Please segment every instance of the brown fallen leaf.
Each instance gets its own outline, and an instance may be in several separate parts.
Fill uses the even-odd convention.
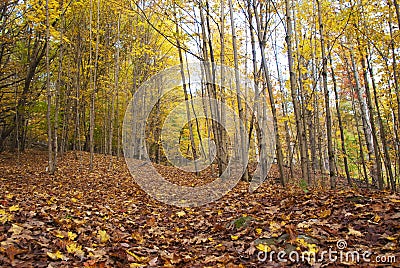
[[[12,263],[13,263],[16,255],[21,254],[27,252],[27,250],[23,250],[15,247],[15,246],[11,245],[13,246],[11,246],[6,249],[6,253],[9,258],[11,262]]]

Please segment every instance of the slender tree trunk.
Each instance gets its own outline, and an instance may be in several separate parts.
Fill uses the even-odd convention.
[[[309,129],[310,145],[311,156],[313,175],[315,176],[318,167],[323,174],[323,166],[319,165],[318,156],[320,144],[320,125],[318,121],[319,119],[319,106],[317,100],[318,99],[317,88],[319,80],[319,76],[318,72],[316,55],[317,45],[317,40],[316,36],[317,32],[317,21],[316,23],[317,13],[315,0],[313,0],[312,7],[313,7],[312,14],[312,26],[313,28],[309,38],[311,53],[312,82],[312,92],[309,100],[312,104],[313,109],[307,109],[308,111],[307,117]],[[318,142],[318,148],[317,145],[317,140]]]
[[[303,124],[304,138],[305,154],[307,161],[307,173],[309,176],[307,179],[309,183],[313,183],[312,182],[311,174],[315,175],[315,169],[311,173],[311,168],[309,160],[309,143],[307,139],[307,119],[311,117],[311,112],[308,108],[309,97],[304,88],[303,78],[301,65],[301,61],[302,57],[300,52],[298,36],[296,22],[297,24],[295,9],[293,8],[291,9],[292,13],[293,31],[295,50],[295,57],[297,57],[296,67],[298,75],[297,74],[298,88],[298,95],[300,99],[300,107],[301,111],[300,113],[302,118],[301,123]],[[310,142],[311,148],[313,145],[312,143],[315,136],[312,130],[314,129],[311,123],[310,125],[309,132]],[[291,5],[294,6],[295,1],[291,1]],[[313,151],[310,152],[313,153]]]
[[[370,118],[371,132],[373,140],[374,146],[374,153],[376,164],[376,170],[378,179],[378,183],[379,182],[383,184],[382,166],[378,141],[376,128],[375,123],[374,113],[372,103],[371,95],[370,91],[368,78],[367,73],[367,69],[365,59],[363,55],[361,53],[361,61],[363,72],[364,85],[365,89],[367,105],[368,109],[370,113]]]
[[[293,179],[293,160],[292,162],[293,154],[293,149],[291,143],[289,121],[288,114],[287,110],[288,111],[286,99],[286,94],[284,93],[284,89],[282,81],[280,68],[279,66],[277,48],[276,39],[275,37],[274,49],[274,53],[275,61],[277,76],[280,92],[282,96],[281,106],[284,120],[285,135],[286,147],[287,152],[286,153],[286,161],[285,165],[289,167],[290,171],[290,175]]]
[[[58,72],[56,86],[56,98],[55,102],[56,102],[54,118],[54,154],[53,159],[55,168],[57,167],[58,149],[59,145],[58,140],[59,116],[60,97],[61,85],[61,80],[63,68],[62,61],[63,63],[63,38],[64,24],[64,20],[63,1],[61,0],[60,6],[61,12],[61,16],[60,37],[59,60],[58,65]]]
[[[258,13],[256,8],[257,7],[253,6],[257,28],[258,34],[259,45],[261,53],[262,64],[262,68],[265,80],[267,85],[268,95],[270,103],[273,121],[276,143],[276,149],[278,165],[280,180],[283,186],[286,182],[286,180],[283,165],[283,158],[282,147],[280,138],[280,134],[278,126],[277,111],[276,112],[275,100],[273,92],[273,88],[265,55],[265,35],[260,34],[268,29],[262,29],[261,23],[258,17]],[[262,136],[261,139],[261,144],[266,145],[266,137]],[[261,148],[260,153],[262,157],[265,152],[265,148]],[[265,169],[265,174],[262,176],[267,175]],[[255,72],[258,70],[256,69],[253,71]],[[263,110],[263,114],[266,112]],[[266,165],[263,162],[262,165]],[[256,60],[255,58],[252,60]],[[266,119],[264,115],[264,119]],[[249,30],[252,31],[252,29]]]
[[[116,41],[118,45],[116,45],[115,56],[115,60],[114,81],[114,89],[112,95],[111,107],[110,124],[109,143],[110,163],[109,167],[111,170],[113,163],[113,147],[114,125],[114,120],[118,120],[118,118],[115,118],[115,109],[116,95],[118,94],[119,86],[119,56],[120,50],[119,46],[120,32],[120,16],[118,17],[117,28],[117,34]]]
[[[317,0],[318,8],[319,27],[321,47],[321,53],[323,65],[322,75],[323,79],[323,83],[325,102],[325,109],[326,117],[325,122],[326,120],[328,151],[329,167],[330,183],[331,189],[335,189],[335,179],[336,181],[335,166],[334,153],[332,139],[332,129],[331,116],[329,99],[329,95],[327,75],[327,58],[325,54],[325,42],[322,18],[321,11],[321,5],[320,0]]]
[[[392,186],[392,190],[396,191],[395,190],[395,182],[393,173],[392,168],[390,155],[388,149],[388,144],[386,136],[386,131],[383,122],[380,109],[379,107],[379,103],[377,93],[377,88],[375,80],[374,75],[373,69],[368,56],[366,56],[367,66],[368,71],[371,79],[374,96],[374,101],[376,109],[380,136],[382,144],[384,157],[384,162],[385,166],[388,176],[389,181],[387,182]]]
[[[353,71],[353,75],[355,80],[355,87],[357,94],[357,96],[360,106],[362,123],[368,151],[369,160],[373,163],[373,167],[371,169],[371,175],[378,183],[379,188],[383,190],[383,181],[380,173],[378,173],[377,161],[374,157],[375,147],[373,143],[372,138],[371,127],[369,123],[369,118],[368,109],[366,104],[363,98],[363,94],[361,90],[361,86],[358,72],[352,48],[350,48],[350,54],[352,67]]]
[[[45,5],[46,13],[46,78],[47,100],[47,117],[46,115],[47,123],[48,146],[48,172],[53,175],[55,171],[54,159],[53,154],[53,144],[51,116],[51,102],[52,96],[50,86],[50,57],[49,53],[50,47],[50,35],[49,12],[49,0],[46,0],[46,7]]]
[[[393,34],[393,28],[391,20],[392,20],[391,3],[392,2],[388,1],[389,7],[389,23],[390,43],[390,47],[392,59],[392,68],[394,83],[394,87],[396,95],[397,101],[397,118],[400,119],[400,90],[398,73],[397,68],[397,63],[395,47],[395,42]],[[397,17],[399,24],[399,28],[400,26],[399,7],[397,3],[397,1],[395,1],[395,5]],[[395,134],[396,140],[396,147],[400,149],[400,143],[399,138],[397,133]],[[400,124],[398,120],[396,120],[395,123],[395,128],[400,129]],[[400,167],[400,155],[398,155],[397,161]],[[395,187],[395,182],[393,182],[392,187]]]
[[[94,145],[94,138],[95,110],[95,92],[93,80],[92,57],[92,31],[93,9],[93,0],[90,0],[89,17],[89,77],[90,93],[91,91],[90,98],[90,107],[89,116],[90,120],[89,125],[89,140],[90,160],[90,170],[93,170]]]
[[[191,116],[190,111],[189,100],[189,96],[187,91],[187,87],[185,73],[183,58],[180,42],[179,37],[180,32],[177,18],[176,9],[175,11],[175,28],[176,32],[175,32],[177,37],[176,39],[178,50],[179,59],[180,65],[180,72],[182,81],[182,85],[185,101],[186,113],[189,130],[191,149],[194,163],[195,171],[196,175],[200,175],[199,174],[196,162],[197,158],[197,152],[195,142]]]
[[[335,75],[333,63],[331,54],[329,52],[329,57],[331,69],[331,75],[333,83],[333,88],[335,96],[335,103],[338,121],[340,134],[341,146],[343,157],[345,172],[348,184],[352,185],[349,168],[348,162],[348,158],[346,149],[344,131],[341,113],[340,108],[337,86],[336,75]]]
[[[221,5],[220,24],[220,45],[221,43],[220,54],[221,75],[220,96],[221,105],[220,114],[221,116],[220,120],[222,126],[224,126],[226,122],[226,108],[224,104],[226,103],[225,94],[225,90],[224,85],[226,84],[225,69],[225,11],[225,0],[220,0]],[[228,166],[229,159],[228,146],[228,141],[225,130],[219,133],[221,136],[221,142],[224,144],[221,148],[221,158],[224,168]]]
[[[234,55],[235,77],[235,81],[237,100],[238,109],[239,115],[239,119],[243,122],[245,122],[244,115],[244,108],[242,102],[241,91],[240,87],[239,64],[237,44],[237,39],[235,26],[233,12],[233,8],[232,1],[228,0],[229,7],[230,11],[230,16],[232,36],[233,50]],[[246,137],[245,133],[244,124],[239,124],[240,134],[240,152],[243,160],[247,159],[248,155],[247,151],[248,152],[246,144]],[[243,175],[243,180],[248,181],[249,180],[248,175],[247,168],[246,166],[246,171]]]
[[[297,132],[297,136],[299,140],[300,154],[301,162],[302,178],[310,182],[310,175],[308,172],[308,162],[306,148],[306,143],[305,134],[302,121],[298,99],[296,81],[296,77],[293,66],[292,43],[291,39],[292,31],[292,22],[290,8],[290,0],[285,0],[286,16],[286,24],[287,28],[286,35],[287,52],[289,72],[290,76],[290,84],[291,94],[295,116],[296,122]]]
[[[212,42],[211,37],[211,29],[209,19],[209,15],[204,16],[203,7],[200,2],[199,6],[202,32],[203,40],[203,57],[205,64],[205,74],[207,81],[212,81],[212,83],[207,83],[206,88],[207,86],[208,95],[209,99],[217,99],[216,93],[217,91],[216,86],[215,67],[214,62],[215,62]],[[228,164],[223,161],[227,158],[222,154],[224,153],[223,149],[224,143],[222,135],[222,130],[219,124],[218,124],[212,119],[211,124],[212,130],[216,147],[216,156],[218,167],[219,175],[221,176],[226,168]],[[214,104],[214,102],[210,101],[210,108],[211,118],[215,118],[220,119],[219,109]],[[208,5],[208,1],[206,1],[206,6],[208,12]],[[208,61],[209,59],[211,62],[211,67]],[[207,46],[210,51],[208,52]],[[211,150],[211,146],[208,147]],[[210,156],[212,152],[210,151]]]

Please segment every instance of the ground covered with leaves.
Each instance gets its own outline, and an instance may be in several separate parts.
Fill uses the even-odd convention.
[[[272,179],[268,180],[256,192],[249,194],[247,182],[241,182],[229,194],[217,201],[198,208],[181,208],[169,206],[154,200],[137,186],[129,173],[123,160],[113,159],[112,166],[108,156],[96,155],[94,171],[88,171],[88,153],[67,153],[59,160],[57,173],[51,176],[46,173],[46,152],[29,151],[18,158],[15,154],[6,153],[0,154],[0,267],[241,267],[270,267],[295,266],[299,267],[356,266],[386,266],[400,267],[400,196],[393,193],[344,188],[333,191],[327,190],[305,189],[296,183],[283,188]],[[185,181],[192,180],[193,185],[206,178],[187,177],[176,169],[159,167],[164,175],[172,174],[168,180]]]

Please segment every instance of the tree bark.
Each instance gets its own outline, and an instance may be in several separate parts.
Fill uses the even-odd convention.
[[[332,130],[331,115],[330,106],[328,85],[327,72],[327,58],[325,52],[325,47],[324,26],[322,20],[321,9],[321,5],[320,0],[317,0],[318,8],[318,13],[319,27],[321,48],[321,52],[323,67],[322,73],[324,94],[325,102],[326,126],[328,150],[329,167],[330,183],[331,189],[335,188],[336,181],[334,153],[332,139]]]
[[[291,39],[292,31],[292,21],[290,11],[290,0],[285,0],[286,18],[286,24],[287,28],[286,33],[287,54],[288,60],[288,65],[290,77],[290,86],[291,94],[295,116],[296,122],[297,132],[297,136],[299,140],[300,154],[301,162],[302,178],[310,182],[310,175],[308,172],[308,162],[305,142],[306,142],[305,136],[298,99],[296,81],[296,77],[293,66],[292,43]]]

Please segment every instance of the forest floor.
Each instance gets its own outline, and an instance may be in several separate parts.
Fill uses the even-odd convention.
[[[174,207],[156,201],[139,188],[132,178],[123,160],[114,158],[110,169],[110,157],[95,154],[95,168],[91,173],[88,169],[89,157],[88,153],[79,153],[81,159],[77,160],[73,152],[66,153],[59,161],[57,173],[53,177],[46,173],[46,152],[28,151],[18,157],[13,153],[0,153],[0,267],[236,267],[274,267],[291,266],[302,267],[391,266],[400,268],[400,196],[389,192],[342,187],[335,191],[320,188],[307,190],[294,183],[283,189],[272,177],[253,193],[248,192],[248,183],[242,181],[222,199],[201,207],[185,208]],[[176,182],[201,181],[207,178],[188,177],[171,167],[158,167],[163,175],[172,174],[169,179]],[[276,170],[272,169],[271,176],[276,176]]]

